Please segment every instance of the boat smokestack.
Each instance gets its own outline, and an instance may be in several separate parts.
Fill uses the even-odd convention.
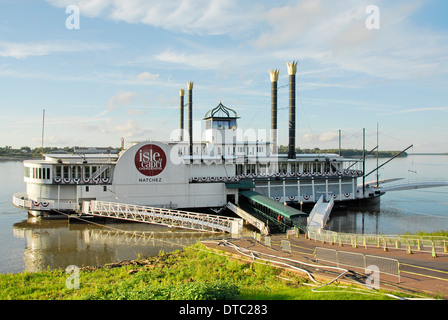
[[[180,99],[180,135],[179,140],[182,141],[184,140],[183,133],[184,135],[184,97],[185,91],[184,89],[180,89],[179,91]]]
[[[297,62],[293,61],[287,63],[289,78],[289,136],[288,155],[288,159],[296,159],[295,144],[295,121],[296,117],[295,110],[295,90],[296,86],[295,81],[295,75],[297,71]]]
[[[192,110],[193,104],[192,100],[193,82],[187,82],[188,96],[188,120],[189,140],[189,150],[190,160],[191,164],[193,161],[193,157],[192,159],[193,153],[193,129]]]
[[[277,84],[278,82],[279,70],[277,69],[269,71],[270,75],[271,85],[271,154],[278,154],[277,139]]]

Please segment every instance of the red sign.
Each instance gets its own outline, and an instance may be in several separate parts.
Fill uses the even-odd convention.
[[[136,152],[135,157],[135,165],[138,171],[144,175],[149,176],[155,176],[161,173],[164,169],[166,165],[167,161],[166,156],[164,152],[158,145],[148,144],[143,146]]]

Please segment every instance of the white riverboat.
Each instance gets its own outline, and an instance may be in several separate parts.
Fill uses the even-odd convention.
[[[108,201],[174,209],[224,208],[229,202],[238,204],[243,190],[251,190],[280,203],[294,205],[316,203],[322,195],[328,202],[332,197],[336,204],[377,198],[382,194],[375,186],[363,184],[363,161],[359,159],[347,159],[335,154],[295,154],[295,62],[287,65],[290,77],[290,118],[288,154],[277,154],[277,87],[278,71],[271,71],[272,91],[272,124],[269,142],[264,130],[241,130],[237,124],[238,116],[236,112],[220,103],[204,115],[205,128],[201,141],[193,141],[192,115],[193,109],[192,91],[194,83],[188,82],[188,130],[184,130],[184,90],[180,89],[180,125],[179,136],[169,141],[146,141],[133,144],[117,153],[105,151],[93,153],[86,149],[73,154],[45,154],[43,160],[24,160],[24,180],[26,184],[26,192],[14,194],[13,204],[35,215],[58,212],[70,213],[81,212],[83,203],[91,200]]]

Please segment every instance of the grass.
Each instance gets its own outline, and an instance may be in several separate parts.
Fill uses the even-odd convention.
[[[47,270],[35,273],[0,274],[0,299],[53,300],[149,300],[300,300],[335,300],[388,299],[388,296],[374,290],[365,295],[366,290],[361,291],[355,286],[346,287],[331,285],[318,290],[332,292],[313,292],[306,279],[297,274],[265,264],[244,262],[233,258],[223,251],[214,251],[199,244],[168,254],[162,252],[156,257],[97,267],[87,267],[80,270],[79,279],[80,289],[67,289],[66,282],[69,275],[63,269]]]

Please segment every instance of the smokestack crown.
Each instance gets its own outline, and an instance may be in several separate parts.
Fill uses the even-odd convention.
[[[291,62],[287,62],[288,74],[291,75],[295,75],[297,71],[297,66],[298,62],[296,61],[291,61],[293,62],[289,61]]]
[[[179,89],[179,94],[182,98],[184,96],[185,92],[185,90],[183,89]]]
[[[187,86],[188,90],[192,90],[193,88],[193,84],[195,83],[191,82],[187,82]]]
[[[279,70],[277,69],[273,70],[271,70],[269,71],[270,75],[271,82],[277,82],[278,80],[279,74]]]

